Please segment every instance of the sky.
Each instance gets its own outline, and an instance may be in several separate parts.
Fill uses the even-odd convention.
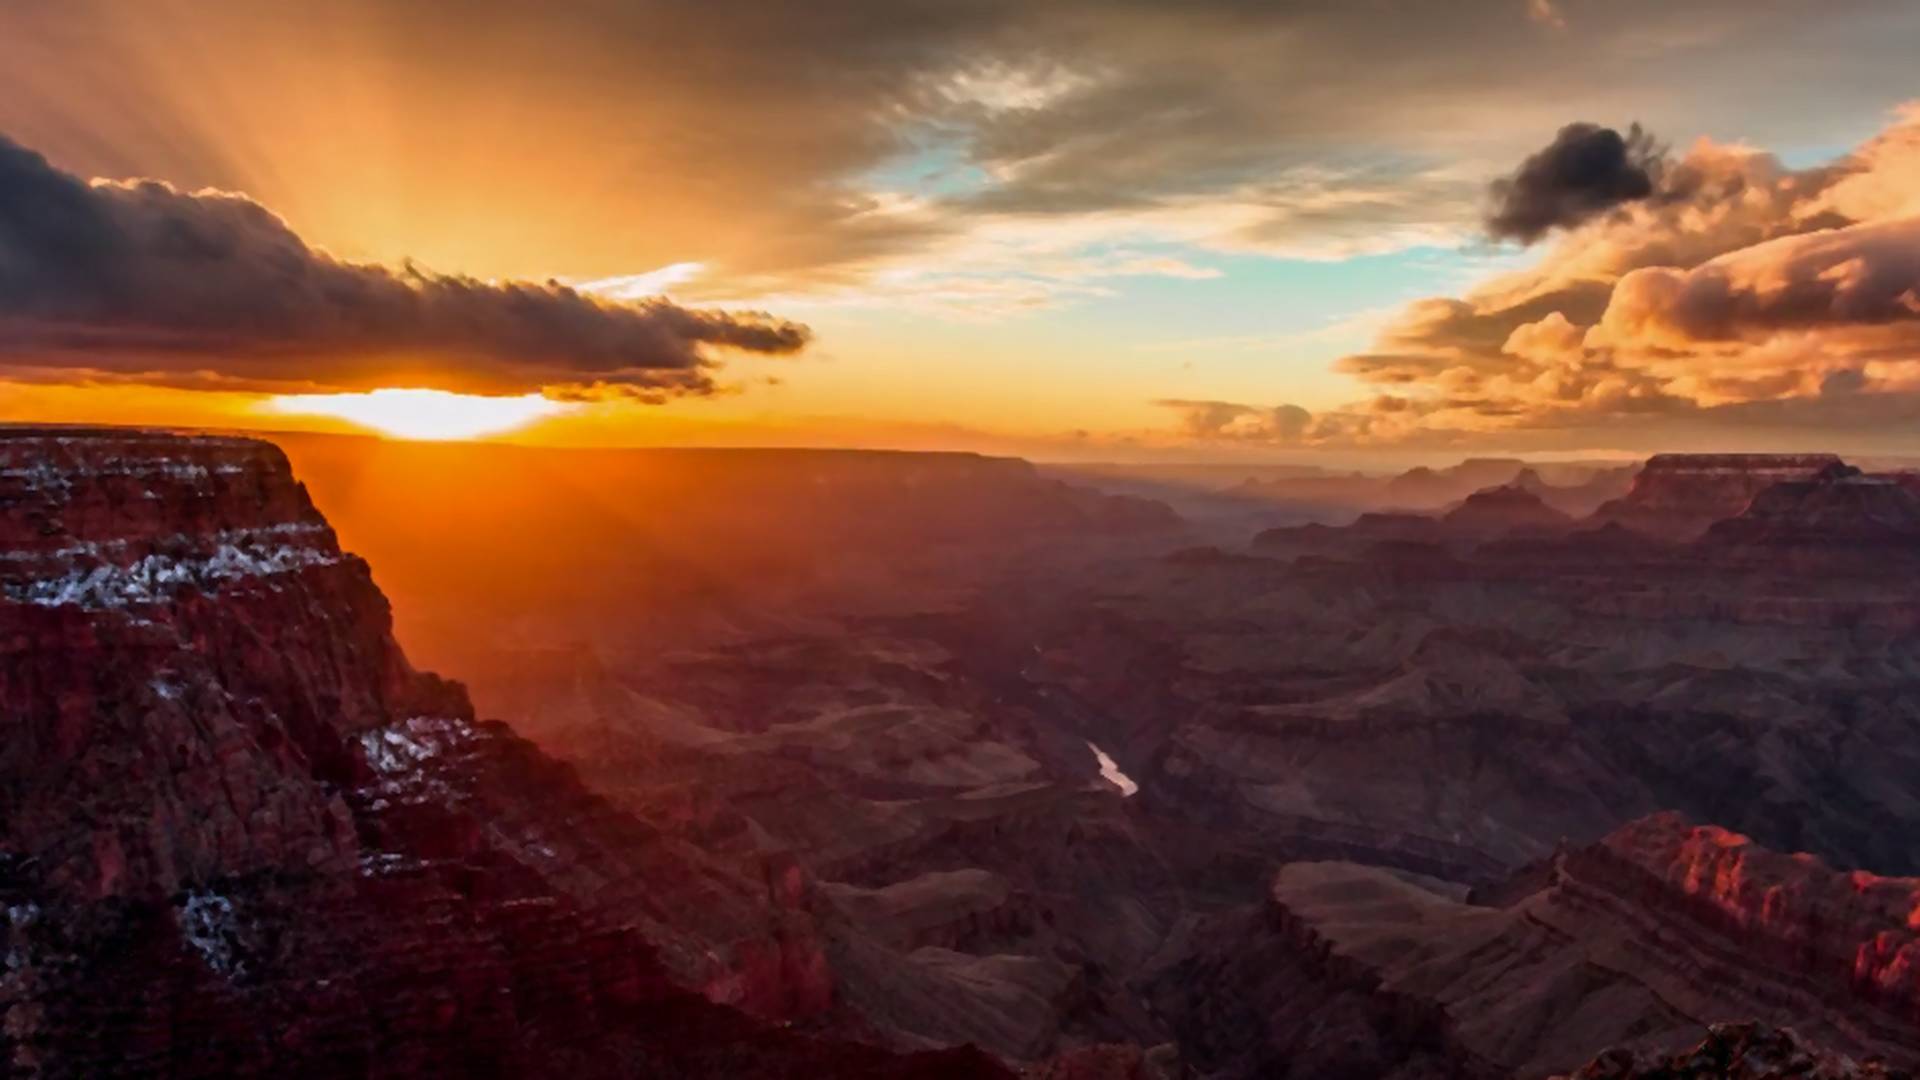
[[[1285,461],[1426,460],[1489,452],[1584,456],[1666,449],[1920,451],[1920,77],[1912,72],[1920,8],[1907,0],[1319,0],[820,0],[807,4],[713,0],[346,0],[294,8],[226,0],[0,0],[0,419],[337,429],[447,408],[450,433],[593,445],[832,445],[985,450],[1050,460]],[[458,398],[357,396],[385,388],[491,396],[478,406]]]

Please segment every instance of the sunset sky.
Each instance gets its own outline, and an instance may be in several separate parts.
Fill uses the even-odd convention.
[[[349,0],[297,6],[218,0],[0,0],[0,418],[340,429],[308,395],[430,388],[506,398],[459,419],[527,441],[624,445],[841,445],[976,449],[1050,459],[1350,461],[1508,451],[1571,456],[1700,448],[1920,452],[1920,6],[1906,0],[1541,0],[1256,2],[1252,0],[821,0],[811,3],[656,0]],[[385,408],[432,409],[431,399],[387,396]]]

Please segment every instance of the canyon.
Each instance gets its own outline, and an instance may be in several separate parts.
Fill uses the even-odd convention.
[[[560,764],[500,724],[478,721],[461,687],[411,668],[390,636],[387,606],[362,561],[343,552],[274,447],[249,440],[120,434],[10,432],[0,439],[4,739],[0,891],[8,919],[1,1047],[11,1076],[528,1075],[562,1068],[581,1075],[994,1076],[1000,1067],[972,1051],[898,1055],[791,1026],[830,1007],[824,957],[787,905],[782,876],[750,885],[712,867],[707,856],[612,808]]]
[[[1653,1077],[1682,1059],[1806,1059],[1834,1076],[1894,1076],[1920,1062],[1920,671],[1911,648],[1920,596],[1890,569],[1920,553],[1920,496],[1904,474],[1864,472],[1830,456],[1657,456],[1642,466],[1544,474],[1505,460],[1364,481],[1382,505],[1329,522],[1297,506],[1203,522],[1123,486],[973,455],[525,450],[302,436],[253,439],[89,428],[0,432],[0,891],[9,917],[0,1050],[21,1075],[470,1075],[1238,1077]]]

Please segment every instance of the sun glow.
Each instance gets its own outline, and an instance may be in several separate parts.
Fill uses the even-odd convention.
[[[573,410],[575,406],[533,394],[517,396],[486,396],[416,388],[387,388],[367,392],[276,396],[267,403],[271,410],[287,414],[325,416],[345,420],[395,437],[420,440],[451,440],[476,438],[509,432],[542,418],[560,415]]]

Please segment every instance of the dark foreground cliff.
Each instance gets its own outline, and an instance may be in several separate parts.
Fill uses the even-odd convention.
[[[907,1056],[798,1030],[829,1023],[833,985],[788,881],[772,871],[755,889],[585,790],[572,773],[499,724],[477,722],[462,688],[411,668],[391,638],[389,610],[363,562],[343,552],[277,449],[256,441],[122,432],[17,430],[0,435],[0,893],[6,963],[0,971],[0,1054],[12,1076],[939,1076],[1005,1076],[999,1064],[970,1049]]]

